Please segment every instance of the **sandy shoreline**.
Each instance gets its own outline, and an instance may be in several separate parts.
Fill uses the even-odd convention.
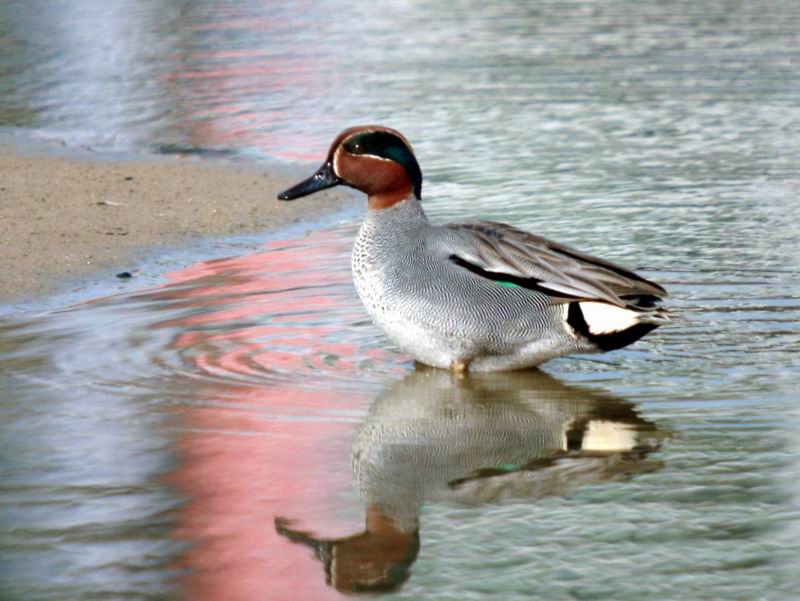
[[[8,145],[0,145],[0,303],[23,302],[57,291],[67,283],[96,273],[113,279],[115,273],[134,269],[137,258],[159,246],[171,246],[214,235],[257,233],[298,222],[316,219],[353,202],[353,196],[343,189],[335,189],[313,202],[277,202],[276,193],[296,182],[298,177],[257,166],[155,157],[145,160],[116,161],[89,153],[72,156],[34,155],[22,153]]]

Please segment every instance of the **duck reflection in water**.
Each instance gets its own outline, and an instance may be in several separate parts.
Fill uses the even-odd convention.
[[[274,518],[277,532],[293,542],[309,545],[324,565],[326,581],[341,592],[390,591],[405,583],[420,548],[419,513],[422,504],[433,501],[472,505],[567,494],[587,484],[625,480],[635,474],[655,471],[661,464],[647,457],[667,436],[654,425],[638,415],[633,404],[599,392],[568,386],[540,371],[473,374],[460,378],[442,370],[419,368],[375,399],[363,424],[355,432],[352,449],[353,472],[360,493],[366,503],[366,527],[362,533],[338,539],[321,539],[280,517]]]

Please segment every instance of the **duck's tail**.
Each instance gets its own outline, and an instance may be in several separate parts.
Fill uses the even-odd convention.
[[[658,327],[669,323],[671,319],[669,312],[658,304],[661,300],[655,296],[644,295],[624,299],[626,305],[622,307],[601,301],[574,301],[569,303],[567,310],[567,323],[577,334],[585,338],[601,351],[613,350],[629,345]]]

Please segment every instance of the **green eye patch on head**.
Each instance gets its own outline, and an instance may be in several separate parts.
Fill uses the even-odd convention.
[[[355,155],[370,155],[390,160],[402,166],[405,170],[413,186],[415,195],[419,200],[421,196],[422,174],[418,162],[405,142],[399,137],[389,132],[382,131],[366,132],[353,136],[345,142],[344,149],[349,153]]]

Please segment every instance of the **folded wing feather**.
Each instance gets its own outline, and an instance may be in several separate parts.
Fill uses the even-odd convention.
[[[491,275],[496,274],[501,278],[503,274],[535,282],[537,289],[552,292],[554,304],[576,299],[602,301],[619,307],[641,311],[651,311],[653,302],[669,295],[662,287],[645,279],[631,271],[612,263],[502,223],[484,221],[472,223],[444,225],[458,235],[458,243],[453,253],[460,261],[474,265],[476,269]]]

